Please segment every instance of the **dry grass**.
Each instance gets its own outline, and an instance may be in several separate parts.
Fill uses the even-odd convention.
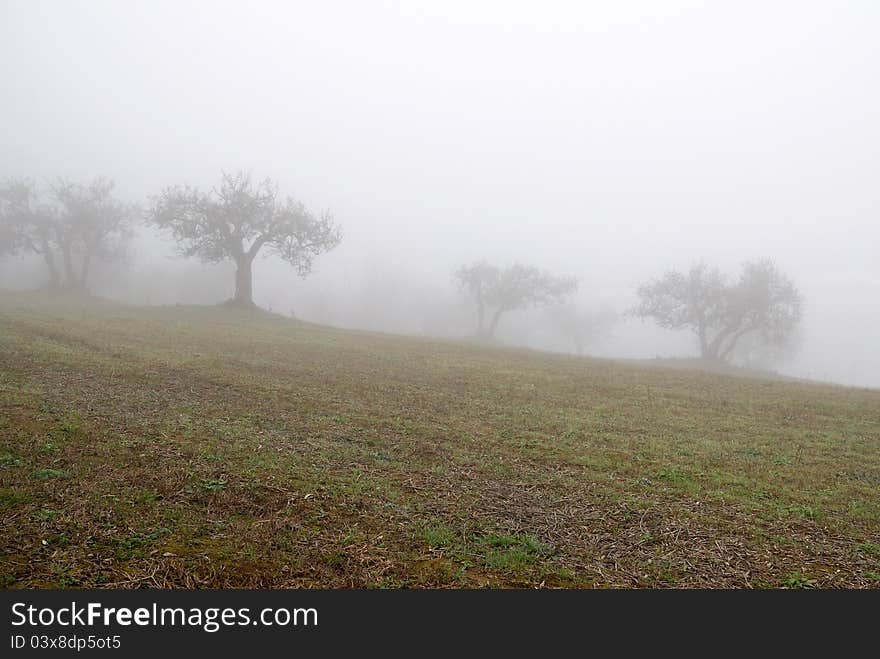
[[[100,303],[36,299],[6,293],[0,297],[0,581],[5,587],[592,587],[880,587],[880,392],[737,377],[324,328],[265,314],[218,308],[132,308]]]

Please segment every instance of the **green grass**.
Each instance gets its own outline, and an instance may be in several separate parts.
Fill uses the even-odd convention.
[[[261,312],[215,307],[130,308],[92,300],[62,300],[3,293],[0,297],[0,581],[13,587],[533,587],[880,587],[880,391],[739,376],[320,327]]]
[[[42,468],[33,473],[33,478],[37,480],[56,479],[68,479],[72,477],[70,472],[64,470],[51,468]]]

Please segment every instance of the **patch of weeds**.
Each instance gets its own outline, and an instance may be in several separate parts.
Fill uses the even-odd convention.
[[[170,529],[162,527],[151,532],[145,533],[138,532],[124,538],[115,540],[117,558],[124,560],[138,556],[142,554],[144,549],[163,536],[171,533]]]
[[[690,493],[695,494],[701,490],[701,485],[697,479],[705,476],[701,473],[697,474],[692,474],[672,468],[658,470],[655,474],[656,479],[665,483],[673,487],[678,488]]]
[[[662,469],[656,472],[655,477],[658,479],[677,484],[683,484],[689,482],[690,478],[684,473],[674,469]]]
[[[197,487],[202,490],[208,492],[218,492],[224,490],[227,485],[227,481],[222,479],[202,479],[197,483]]]
[[[798,515],[812,519],[816,519],[821,517],[821,511],[811,506],[796,504],[785,506],[783,509],[787,514]]]
[[[33,477],[36,480],[61,479],[68,479],[72,478],[72,474],[68,471],[51,468],[45,468],[34,472]]]
[[[67,535],[63,533],[47,537],[44,541],[44,544],[46,544],[58,547],[65,547],[70,544],[70,539]]]
[[[816,585],[815,581],[800,572],[792,572],[783,580],[781,585],[787,588],[800,589],[814,588]]]
[[[81,430],[81,421],[76,418],[66,418],[56,424],[48,433],[51,438],[57,440],[63,440]]]
[[[342,566],[345,561],[346,557],[344,553],[340,551],[335,551],[324,556],[323,559],[326,564],[331,567],[338,567]]]
[[[57,586],[62,589],[68,589],[73,587],[77,585],[78,581],[76,577],[66,572],[58,575]]]
[[[399,577],[393,576],[383,577],[376,585],[378,589],[385,590],[398,590],[407,588],[409,582]]]
[[[560,566],[547,573],[547,577],[561,583],[573,583],[576,579],[576,574],[571,568]]]
[[[289,459],[289,456],[277,453],[261,454],[263,453],[248,457],[248,463],[252,470],[256,469],[269,470],[277,470],[283,468],[285,461]]]
[[[148,503],[152,503],[158,500],[160,496],[158,492],[154,490],[146,490],[141,493],[135,498],[135,502],[141,504]]]
[[[392,462],[396,459],[384,453],[379,451],[375,451],[370,453],[370,457],[372,457],[374,461],[379,462],[386,462],[384,463]]]
[[[56,510],[48,509],[41,509],[33,514],[33,518],[38,521],[50,521],[57,518],[60,514],[60,511]]]
[[[0,468],[4,469],[7,468],[12,468],[21,466],[23,464],[21,459],[11,454],[4,454],[0,456]]]
[[[124,448],[133,449],[137,449],[151,442],[149,438],[143,437],[135,437],[131,438],[127,437],[122,439],[121,444]]]
[[[869,541],[865,541],[856,545],[856,551],[876,558],[880,558],[880,544],[874,543]]]
[[[534,565],[539,558],[549,556],[550,549],[538,541],[536,537],[528,535],[491,534],[483,538],[482,543],[490,548],[485,559],[486,566],[498,569],[511,570],[523,569]]]
[[[451,546],[455,540],[455,534],[449,529],[442,525],[436,525],[423,528],[418,535],[433,549]]]
[[[32,498],[28,493],[19,491],[13,488],[0,488],[0,508],[7,508],[22,504],[31,502]]]
[[[875,503],[870,504],[866,502],[857,500],[851,500],[848,504],[848,508],[851,514],[859,518],[865,519],[876,520],[878,519],[878,510]]]
[[[42,414],[44,420],[50,417],[54,418],[57,414],[56,408],[50,402],[44,401],[40,403],[38,410]]]

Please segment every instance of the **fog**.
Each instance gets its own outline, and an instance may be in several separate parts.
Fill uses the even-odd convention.
[[[143,204],[167,185],[187,183],[210,189],[225,169],[271,178],[311,209],[330,209],[345,233],[341,246],[316,259],[313,275],[303,280],[279,258],[260,259],[253,268],[256,304],[314,322],[407,334],[465,337],[473,330],[473,308],[451,280],[453,269],[468,262],[529,263],[581,281],[571,303],[583,309],[612,308],[622,315],[635,304],[635,289],[646,279],[705,260],[733,274],[743,262],[769,256],[798,285],[806,304],[796,347],[775,368],[788,375],[880,388],[880,183],[880,6],[873,2],[449,2],[193,3],[195,2],[0,2],[0,80],[0,177],[27,176],[35,179],[112,177],[121,198]],[[209,265],[176,256],[170,239],[143,227],[129,246],[129,261],[112,265],[92,286],[96,293],[137,304],[217,303],[231,296],[233,264]],[[621,358],[694,357],[693,337],[623,315],[605,337],[586,348],[588,354]],[[547,331],[540,308],[506,315],[497,334],[500,343],[571,352],[565,340]],[[0,288],[31,286],[41,263],[23,257],[0,258]]]

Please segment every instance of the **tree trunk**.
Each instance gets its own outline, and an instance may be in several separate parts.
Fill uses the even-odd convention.
[[[43,252],[43,256],[49,272],[50,280],[50,287],[56,289],[60,288],[61,284],[60,274],[56,263],[54,255],[50,248],[46,246]]]
[[[78,290],[85,293],[87,290],[87,282],[90,265],[91,255],[87,247],[83,255],[83,261],[82,261],[80,274],[77,285]]]
[[[698,328],[698,335],[700,343],[700,347],[701,357],[704,359],[708,358],[709,347],[707,337],[707,331],[705,325],[701,322]]]
[[[732,352],[740,338],[749,332],[755,330],[756,328],[750,325],[740,330],[740,331],[733,335],[728,345],[724,350],[720,352],[720,359],[723,361],[727,361],[731,352]]]
[[[713,344],[709,344],[701,347],[701,358],[708,362],[718,362],[723,361],[719,355],[717,348],[715,348]]]
[[[730,325],[725,327],[714,337],[712,341],[707,344],[703,352],[703,357],[709,360],[723,362],[724,358],[722,354],[722,346],[724,342],[730,335],[736,331],[736,325]]]
[[[236,283],[235,294],[231,302],[236,306],[249,307],[254,306],[253,299],[252,267],[253,259],[246,256],[236,260]]]
[[[54,289],[60,288],[61,284],[61,279],[54,252],[49,240],[48,232],[43,230],[38,233],[38,246],[31,244],[33,250],[43,256],[46,265],[49,272],[50,282],[50,287]]]
[[[76,288],[78,280],[75,273],[71,251],[71,247],[69,243],[67,243],[61,246],[65,273],[65,287],[72,289]]]
[[[481,299],[478,302],[478,336],[483,337],[485,333],[485,310],[484,305]]]
[[[701,349],[700,351],[702,359],[708,361],[717,361],[718,359],[717,350],[713,350],[713,344],[703,341],[701,343]]]
[[[490,339],[494,338],[495,331],[499,320],[501,316],[505,309],[503,307],[499,307],[496,311],[492,318],[486,337]]]

